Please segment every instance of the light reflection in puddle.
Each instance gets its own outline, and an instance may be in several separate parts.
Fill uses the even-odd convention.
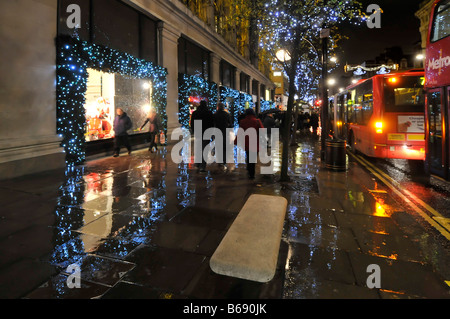
[[[153,165],[151,161],[144,161],[134,169],[129,169],[130,162],[118,163],[119,172],[115,174],[113,169],[100,174],[92,173],[86,174],[84,167],[72,168],[66,172],[66,178],[64,184],[60,187],[55,214],[54,234],[53,238],[54,248],[49,258],[50,263],[62,267],[66,267],[71,264],[81,262],[90,252],[116,258],[123,258],[140,243],[149,242],[153,227],[161,218],[166,206],[165,164],[159,161],[160,165]],[[132,182],[130,187],[130,178]]]

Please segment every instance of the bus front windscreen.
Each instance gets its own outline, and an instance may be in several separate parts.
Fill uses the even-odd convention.
[[[423,76],[407,76],[397,77],[394,76],[385,78],[384,88],[385,104],[385,112],[399,112],[403,113],[410,112],[424,112],[425,106],[425,95],[423,90],[425,79]]]

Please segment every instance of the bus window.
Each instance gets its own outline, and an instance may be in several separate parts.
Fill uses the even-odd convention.
[[[450,35],[450,0],[442,1],[442,3],[436,7],[435,20],[434,18],[431,37],[431,42],[435,42],[440,40]]]
[[[369,122],[373,114],[373,93],[368,93],[364,95],[363,106],[363,125],[367,125]]]
[[[357,123],[361,125],[366,125],[368,124],[373,113],[373,80],[368,80],[357,87],[357,98],[358,102],[357,119]]]
[[[351,90],[347,95],[346,103],[347,105],[347,122],[350,123],[356,123],[355,104],[356,94],[356,90]]]
[[[407,77],[389,77],[385,79],[384,91],[386,112],[424,112],[425,106],[425,96],[423,91],[424,83],[424,77],[417,77],[409,76]]]
[[[336,132],[335,132],[337,137],[342,138],[344,137],[344,126],[346,122],[345,115],[344,94],[341,94],[336,97],[335,105],[335,109],[336,115],[335,122]]]

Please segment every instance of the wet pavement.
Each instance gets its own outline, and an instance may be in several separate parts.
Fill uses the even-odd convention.
[[[403,204],[394,199],[387,188],[349,157],[347,172],[333,172],[326,169],[320,159],[320,143],[316,137],[301,135],[298,146],[292,147],[290,159],[290,183],[278,183],[278,175],[258,175],[255,180],[248,180],[244,164],[224,169],[216,164],[209,165],[207,173],[199,173],[193,164],[174,164],[170,157],[170,149],[162,149],[156,155],[143,150],[119,157],[98,159],[67,172],[52,172],[0,182],[0,298],[54,299],[128,298],[139,299],[347,299],[414,298],[450,298],[448,259],[450,249],[439,241],[423,245],[420,239],[429,234]],[[285,197],[289,202],[276,275],[271,282],[264,284],[213,274],[209,266],[209,260],[247,199],[251,194],[265,194]],[[81,289],[70,289],[67,284],[69,265],[78,265],[81,275]],[[381,289],[368,287],[372,272],[368,272],[369,265],[378,265]],[[277,157],[275,164],[279,169],[280,161]]]

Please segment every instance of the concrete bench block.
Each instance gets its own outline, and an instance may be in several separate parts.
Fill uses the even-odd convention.
[[[271,281],[275,275],[281,239],[288,202],[285,198],[276,196],[258,195],[252,195],[247,201],[212,257],[210,261],[210,267],[215,273],[232,277],[265,283]]]

